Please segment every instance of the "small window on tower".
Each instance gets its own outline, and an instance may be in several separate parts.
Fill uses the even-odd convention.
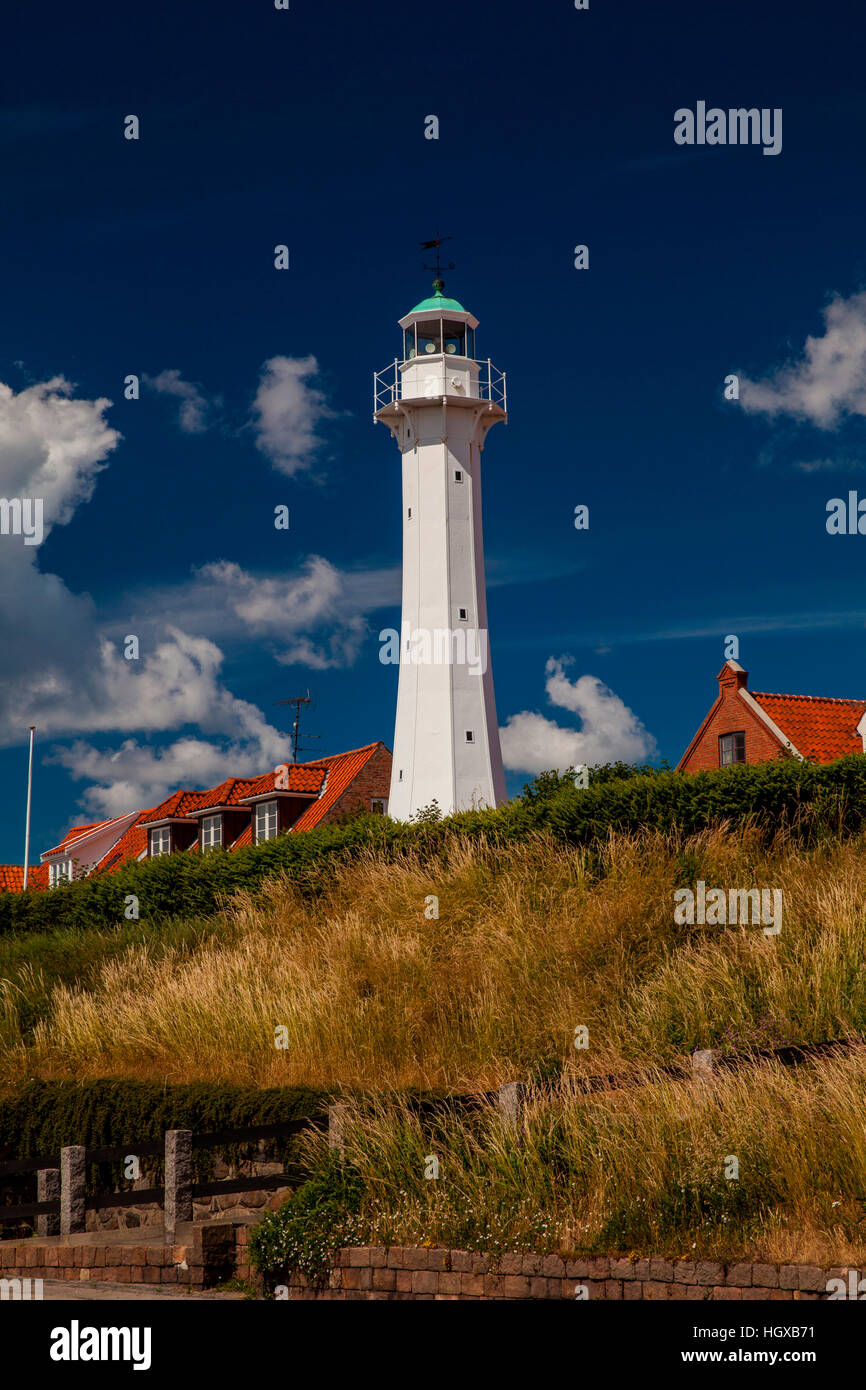
[[[463,479],[463,474],[461,470],[455,470],[454,477],[455,482],[462,483]]]
[[[412,519],[412,509],[410,506],[407,510],[408,519]]]
[[[403,780],[403,770],[401,769],[398,774],[398,781],[402,782]]]
[[[474,742],[474,735],[473,731],[466,731],[466,740],[469,744]]]
[[[463,608],[459,608],[459,620],[467,620],[467,609]]]

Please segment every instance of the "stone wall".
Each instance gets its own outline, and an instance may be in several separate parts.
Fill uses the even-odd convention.
[[[325,1291],[312,1290],[301,1277],[293,1279],[288,1288],[289,1299],[439,1299],[573,1299],[579,1295],[594,1300],[791,1301],[827,1298],[827,1280],[833,1277],[847,1278],[847,1269],[822,1269],[816,1266],[751,1263],[724,1264],[712,1261],[672,1262],[660,1258],[565,1260],[555,1255],[541,1257],[505,1254],[496,1266],[487,1255],[446,1249],[365,1247],[342,1250]]]
[[[503,1254],[497,1264],[484,1254],[456,1250],[407,1247],[361,1247],[341,1250],[325,1289],[313,1289],[298,1275],[276,1295],[291,1300],[481,1300],[574,1299],[578,1296],[593,1300],[804,1301],[827,1299],[827,1280],[841,1277],[849,1288],[848,1268],[825,1269],[811,1265],[669,1261],[658,1258],[606,1258],[565,1260],[557,1256]],[[252,1223],[225,1221],[202,1226],[189,1223],[179,1229],[178,1243],[164,1246],[161,1232],[144,1231],[136,1244],[115,1235],[42,1238],[0,1243],[0,1276],[185,1285],[199,1290],[233,1277],[259,1285],[249,1262],[248,1244]]]

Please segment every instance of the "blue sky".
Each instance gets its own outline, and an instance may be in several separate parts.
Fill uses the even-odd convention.
[[[22,862],[27,725],[38,724],[32,840],[38,855],[76,822],[152,804],[164,791],[264,769],[287,752],[288,713],[273,702],[312,689],[310,757],[393,736],[397,670],[379,663],[379,629],[399,624],[400,506],[398,450],[371,417],[371,375],[398,355],[397,319],[429,291],[420,240],[449,233],[447,288],[479,317],[478,351],[508,373],[510,424],[492,432],[485,454],[485,528],[493,669],[511,793],[540,767],[614,756],[678,759],[713,698],[726,634],[737,634],[752,688],[851,697],[866,693],[866,537],[826,534],[827,500],[866,486],[862,447],[866,396],[863,15],[852,3],[733,3],[707,11],[682,3],[470,3],[451,15],[383,0],[373,6],[292,0],[289,12],[252,0],[196,6],[43,5],[6,18],[0,136],[5,193],[0,203],[0,496],[44,496],[46,537],[39,547],[0,537],[0,862]],[[675,145],[674,112],[698,104],[783,110],[783,147]],[[140,660],[123,661],[122,638],[139,636]],[[740,401],[723,400],[727,374],[740,375]],[[126,375],[142,378],[140,400],[124,400]],[[274,270],[275,245],[289,245],[290,270]],[[590,506],[589,531],[574,530],[574,507]],[[126,115],[140,117],[139,140],[123,139]],[[574,269],[575,245],[589,246],[589,270]],[[291,508],[288,532],[273,527],[277,505]],[[424,139],[427,115],[439,116],[439,140]]]

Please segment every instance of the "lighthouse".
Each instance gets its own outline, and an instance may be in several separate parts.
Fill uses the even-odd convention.
[[[403,821],[435,802],[442,813],[499,805],[506,797],[490,657],[482,531],[481,462],[487,433],[494,424],[507,419],[505,374],[476,356],[477,319],[444,291],[444,282],[437,276],[431,294],[400,320],[403,356],[374,378],[374,419],[387,425],[401,452],[403,546],[401,619],[397,705],[388,813]]]

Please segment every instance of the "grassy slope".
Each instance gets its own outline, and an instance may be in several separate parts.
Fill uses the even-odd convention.
[[[132,923],[123,931],[5,937],[0,944],[0,1081],[13,1088],[23,1076],[236,1082],[260,1086],[305,1083],[379,1092],[360,1104],[349,1159],[363,1176],[365,1196],[355,1235],[483,1246],[718,1253],[744,1251],[770,1259],[862,1260],[866,1161],[862,1124],[866,1064],[855,1058],[830,1060],[789,1074],[768,1066],[705,1086],[670,1082],[578,1100],[568,1090],[569,1071],[649,1070],[700,1047],[824,1040],[866,1031],[866,839],[831,840],[805,850],[781,835],[769,843],[754,829],[708,831],[690,839],[651,832],[611,838],[601,849],[568,848],[543,838],[503,849],[453,836],[432,858],[406,853],[395,862],[371,852],[344,868],[316,900],[303,899],[286,879],[274,879],[260,897],[241,897],[220,917],[155,929]],[[516,1134],[503,1131],[495,1118],[452,1123],[434,1139],[443,1164],[439,1183],[425,1182],[422,1163],[434,1142],[386,1087],[489,1087],[539,1070],[566,1076],[559,1090],[535,1104]],[[674,926],[673,891],[701,877],[710,885],[782,888],[785,921],[779,938],[766,938],[760,930]],[[589,1026],[589,1050],[574,1051],[576,1025]],[[741,1164],[736,1184],[723,1176],[730,1154]],[[288,1050],[274,1048],[274,1028],[288,1029]]]
[[[433,859],[409,853],[392,863],[371,852],[343,870],[315,902],[303,901],[285,879],[273,880],[259,897],[239,897],[227,913],[208,924],[176,924],[163,937],[148,929],[88,937],[86,970],[76,979],[70,966],[83,941],[7,939],[1,949],[45,968],[20,972],[15,987],[6,987],[0,1077],[123,1075],[143,1079],[232,1081],[263,1086],[300,1083],[333,1086],[489,1087],[563,1061],[590,1071],[658,1065],[701,1047],[828,1039],[860,1031],[866,1023],[866,863],[859,838],[798,850],[783,837],[766,846],[757,832],[715,830],[687,840],[650,832],[611,838],[599,855],[538,839],[506,849],[453,837]],[[784,896],[784,926],[779,938],[768,938],[757,928],[678,927],[673,924],[673,889],[701,877],[710,885],[780,887]],[[589,1051],[576,1052],[571,1044],[577,1024],[589,1027]],[[274,1047],[274,1029],[287,1028],[288,1049]],[[438,917],[428,916],[430,895],[438,897]],[[52,961],[58,976],[52,990],[46,969]]]

